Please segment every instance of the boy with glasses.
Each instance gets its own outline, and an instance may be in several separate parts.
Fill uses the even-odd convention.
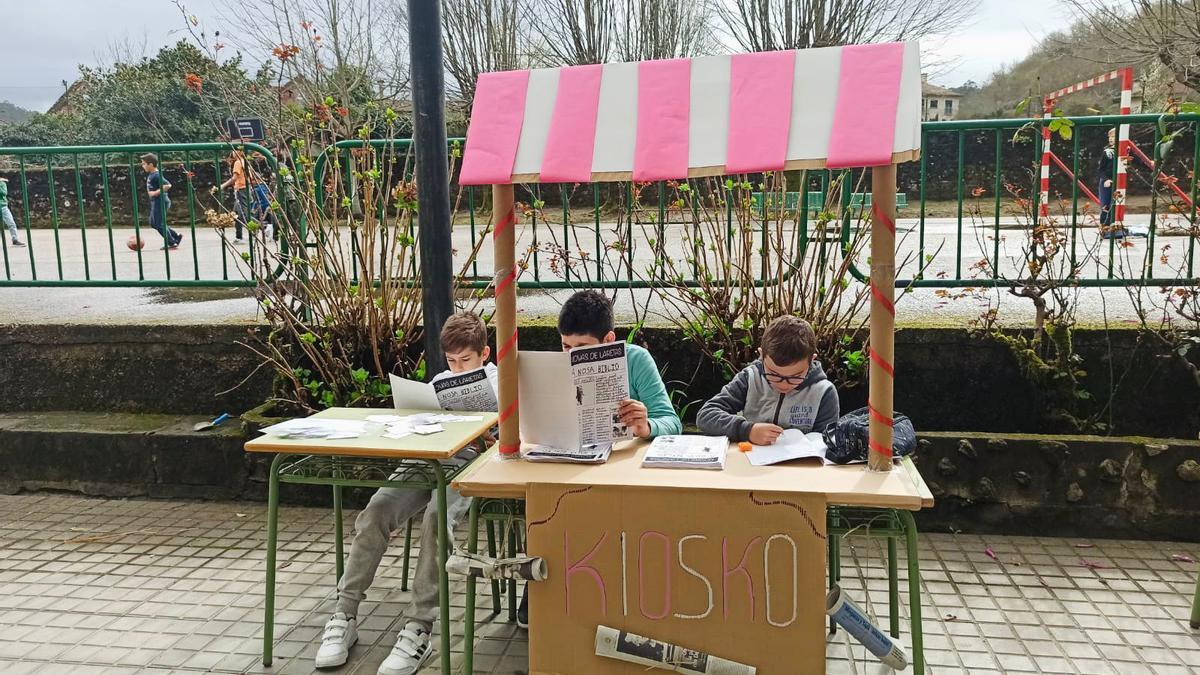
[[[726,436],[736,442],[748,441],[757,445],[772,445],[785,429],[795,428],[805,433],[822,431],[839,418],[840,408],[836,387],[827,379],[819,362],[815,360],[816,337],[809,322],[789,314],[772,320],[764,333],[759,352],[760,358],[741,371],[715,396],[704,404],[697,415],[697,424],[704,434]]]

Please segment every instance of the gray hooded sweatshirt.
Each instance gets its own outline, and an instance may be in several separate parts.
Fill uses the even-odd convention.
[[[738,373],[718,394],[704,404],[698,413],[697,424],[703,433],[711,435],[724,435],[734,441],[748,441],[753,423],[771,423],[787,429],[796,428],[805,433],[820,432],[839,418],[840,410],[836,387],[827,378],[819,361],[814,361],[803,384],[787,394],[779,394],[766,379],[762,360],[757,360]]]

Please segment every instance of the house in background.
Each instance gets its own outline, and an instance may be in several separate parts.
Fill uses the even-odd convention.
[[[955,120],[960,111],[961,94],[949,89],[928,82],[927,77],[923,72],[922,76],[922,121]]]

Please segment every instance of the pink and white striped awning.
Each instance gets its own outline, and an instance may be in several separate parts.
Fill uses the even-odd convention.
[[[490,73],[479,76],[459,182],[465,185],[538,182],[642,181],[803,168],[838,168],[876,166],[915,159],[919,155],[921,86],[919,51],[917,43],[893,43]]]

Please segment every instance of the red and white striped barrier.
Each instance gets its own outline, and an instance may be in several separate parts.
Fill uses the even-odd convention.
[[[1051,161],[1056,160],[1051,149],[1052,135],[1048,121],[1052,116],[1058,99],[1118,79],[1121,83],[1120,115],[1129,115],[1131,111],[1133,68],[1126,67],[1097,76],[1057,90],[1045,96],[1043,100],[1043,117],[1046,121],[1042,129],[1043,145],[1040,172],[1039,220],[1043,223],[1049,222],[1049,182]],[[1114,228],[1122,229],[1125,214],[1126,170],[1130,149],[1128,124],[1120,124],[1118,132],[1118,147],[1117,178],[1112,202]]]

